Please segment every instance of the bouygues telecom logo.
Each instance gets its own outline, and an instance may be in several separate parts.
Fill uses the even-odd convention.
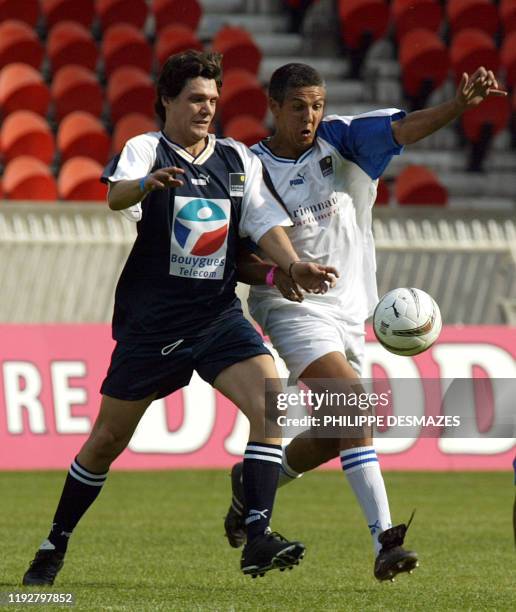
[[[229,199],[214,199],[175,197],[175,211],[171,241],[170,273],[177,276],[210,279],[221,279],[224,272],[231,204]]]

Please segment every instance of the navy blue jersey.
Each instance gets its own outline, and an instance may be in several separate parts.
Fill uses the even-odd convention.
[[[128,140],[121,154],[112,161],[105,170],[102,179],[107,182],[138,179],[162,167],[175,166],[185,169],[182,188],[152,191],[139,203],[121,212],[137,223],[137,237],[117,285],[113,321],[113,337],[118,341],[153,342],[157,340],[192,337],[216,319],[240,310],[240,303],[235,294],[237,244],[240,237],[249,237],[256,242],[273,226],[291,224],[287,214],[274,199],[263,182],[261,163],[245,146],[230,139],[217,140],[211,134],[204,150],[195,158],[180,146],[170,141],[160,132],[150,132]]]

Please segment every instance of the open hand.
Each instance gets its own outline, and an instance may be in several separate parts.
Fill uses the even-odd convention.
[[[497,81],[492,71],[488,70],[484,67],[479,67],[470,77],[467,73],[463,73],[461,80],[456,93],[456,98],[462,107],[467,108],[472,108],[477,106],[489,96],[506,96],[507,92],[500,89]]]
[[[184,183],[176,175],[184,174],[184,170],[177,167],[164,167],[166,168],[161,168],[148,175],[144,183],[145,191],[147,192],[155,190],[181,187]]]
[[[334,287],[339,274],[335,267],[300,261],[294,263],[291,267],[291,272],[292,280],[309,293],[325,294],[330,287]]]

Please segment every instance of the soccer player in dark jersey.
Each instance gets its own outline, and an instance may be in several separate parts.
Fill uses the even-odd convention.
[[[292,567],[302,558],[305,546],[270,532],[269,526],[282,456],[281,440],[265,435],[265,379],[278,379],[274,362],[257,331],[244,319],[236,293],[236,258],[239,236],[250,236],[297,283],[309,291],[323,292],[335,281],[335,268],[300,262],[282,227],[291,223],[288,216],[264,185],[260,160],[239,143],[230,139],[218,140],[208,132],[221,87],[221,56],[190,51],[169,58],[158,79],[156,111],[165,124],[162,131],[143,134],[128,141],[122,152],[106,168],[103,179],[109,183],[108,205],[138,222],[137,237],[117,285],[113,321],[113,337],[117,342],[106,378],[101,386],[102,404],[90,436],[71,465],[48,537],[44,540],[22,581],[26,585],[51,585],[61,568],[70,536],[82,516],[96,499],[106,479],[111,462],[124,450],[149,403],[187,385],[194,370],[239,407],[250,421],[250,436],[244,457],[243,484],[249,510],[246,517],[247,543],[241,559],[242,572],[256,576],[274,568]]]

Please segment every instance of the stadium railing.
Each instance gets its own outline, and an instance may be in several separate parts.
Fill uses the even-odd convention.
[[[5,204],[0,205],[0,284],[4,298],[0,302],[0,323],[67,323],[78,322],[105,323],[111,320],[115,284],[135,237],[135,225],[102,205],[25,203]],[[403,210],[381,208],[376,210],[373,225],[376,241],[379,290],[381,294],[400,285],[420,287],[431,293],[439,304],[446,323],[483,324],[516,324],[516,222],[511,213],[463,212],[447,211],[444,218],[442,209],[404,207]],[[245,288],[241,286],[241,296],[245,296]]]

